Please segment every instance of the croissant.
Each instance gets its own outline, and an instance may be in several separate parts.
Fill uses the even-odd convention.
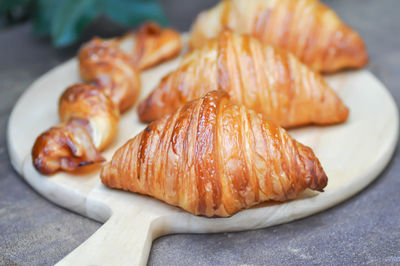
[[[41,174],[52,174],[59,170],[73,171],[83,166],[104,161],[100,153],[112,140],[116,136],[120,114],[130,108],[136,102],[140,88],[140,79],[138,70],[146,68],[161,62],[180,52],[181,43],[179,34],[169,29],[161,29],[155,24],[150,23],[141,27],[138,34],[128,34],[124,37],[107,40],[95,38],[81,48],[78,55],[80,76],[88,83],[79,83],[67,88],[60,99],[58,112],[61,123],[57,126],[51,128],[40,135],[36,140],[32,150],[32,159],[35,167]],[[124,51],[129,47],[133,49],[132,51]]]
[[[132,63],[140,70],[146,69],[175,56],[181,51],[182,45],[180,34],[172,29],[163,29],[154,23],[146,23],[136,32],[130,32],[118,40],[120,48],[132,57]]]
[[[190,42],[191,47],[198,48],[205,44],[206,39],[215,37],[225,28],[230,28],[236,32],[250,34],[265,43],[286,49],[295,55],[304,63],[317,72],[334,72],[344,68],[359,68],[367,65],[368,59],[365,45],[358,33],[343,23],[335,12],[317,0],[223,0],[215,7],[200,14],[195,21],[191,31]]]
[[[347,119],[349,111],[333,90],[327,85],[319,74],[310,70],[292,55],[283,50],[266,45],[247,35],[237,35],[228,30],[221,33],[218,39],[208,41],[203,48],[193,51],[184,57],[178,69],[168,74],[139,106],[138,111],[140,121],[149,122],[159,118],[164,114],[171,113],[186,102],[200,97],[209,91],[219,89],[228,92],[232,100],[262,114],[264,118],[286,128],[314,123],[323,125],[343,122]]]
[[[300,192],[308,188],[320,191],[327,185],[327,177],[312,150],[293,139],[286,131],[273,123],[262,120],[261,116],[245,107],[232,103],[224,91],[213,91],[199,99],[188,103],[173,113],[151,123],[147,128],[116,151],[111,161],[102,167],[100,178],[107,187],[132,191],[137,193],[149,195],[197,215],[225,217],[230,216],[239,211],[268,200],[283,201],[295,198]]]

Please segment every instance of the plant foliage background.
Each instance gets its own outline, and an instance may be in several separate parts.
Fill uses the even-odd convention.
[[[113,20],[125,26],[136,26],[146,20],[154,20],[163,25],[167,23],[165,15],[160,5],[157,0],[0,0],[0,29],[14,24],[31,20],[32,22],[34,33],[40,36],[50,35],[53,44],[58,47],[66,46],[77,41],[84,29],[99,15],[104,15]]]

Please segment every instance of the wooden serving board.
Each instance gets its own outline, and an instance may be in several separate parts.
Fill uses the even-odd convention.
[[[152,240],[162,235],[176,233],[203,233],[248,230],[271,226],[308,216],[333,206],[350,197],[364,188],[382,171],[392,156],[397,142],[399,125],[398,111],[393,98],[384,86],[369,71],[346,72],[325,78],[342,98],[351,111],[348,121],[340,125],[325,127],[307,127],[290,131],[291,135],[301,142],[312,147],[328,175],[329,181],[325,192],[321,193],[306,191],[297,199],[282,204],[268,203],[241,212],[229,218],[212,218],[198,217],[149,197],[110,189],[101,184],[99,177],[99,168],[89,172],[81,172],[73,174],[59,173],[51,177],[42,176],[33,168],[30,154],[32,145],[39,134],[58,122],[57,110],[58,98],[67,86],[79,81],[77,59],[72,59],[47,73],[28,88],[18,101],[10,117],[8,128],[8,146],[13,166],[35,190],[48,199],[64,207],[105,224],[85,242],[58,263],[62,265],[141,265],[147,262]],[[119,125],[119,132],[117,138],[103,154],[109,160],[116,149],[147,126],[138,121],[135,107],[123,115]],[[164,75],[178,66],[180,58],[179,58],[142,73],[142,89],[141,98],[145,97]]]

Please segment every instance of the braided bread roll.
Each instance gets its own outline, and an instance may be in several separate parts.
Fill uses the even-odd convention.
[[[209,91],[219,89],[228,92],[232,100],[262,114],[265,118],[285,128],[310,124],[330,124],[343,122],[347,119],[349,111],[333,90],[327,85],[319,74],[310,70],[292,55],[283,50],[262,44],[258,40],[246,35],[235,34],[230,31],[223,31],[217,40],[210,40],[203,48],[193,51],[184,57],[179,68],[166,76],[144,101],[140,103],[138,111],[140,120],[144,122],[149,122],[159,118],[164,114],[171,113],[186,102],[200,97]]]
[[[95,37],[94,39],[82,47],[78,54],[80,74],[83,80],[90,82],[93,81],[103,88],[106,95],[109,96],[122,112],[130,108],[136,101],[138,97],[140,89],[140,78],[139,73],[132,63],[130,57],[117,47],[118,43],[114,40],[105,41]]]
[[[119,110],[112,100],[104,94],[102,89],[90,84],[79,83],[67,88],[60,98],[59,105],[59,116],[62,123],[57,126],[51,128],[43,133],[37,138],[32,150],[33,164],[38,171],[43,174],[51,174],[61,169],[67,171],[73,171],[83,166],[104,161],[99,151],[105,147],[112,139],[116,133],[119,117]]]
[[[117,48],[117,44],[113,41],[107,41],[96,38],[82,47],[78,55],[81,76],[85,80],[93,83],[79,83],[67,88],[60,98],[58,112],[61,124],[46,131],[38,137],[32,149],[32,157],[35,168],[42,174],[52,174],[59,170],[73,171],[83,166],[105,161],[100,153],[112,140],[117,132],[120,113],[132,106],[136,100],[140,89],[140,83],[139,74],[132,64],[130,58]]]
[[[59,103],[59,116],[61,124],[51,128],[40,135],[36,140],[32,150],[32,159],[35,167],[41,174],[52,174],[59,170],[73,171],[83,166],[104,161],[99,151],[103,150],[112,140],[116,136],[120,113],[128,109],[136,102],[140,88],[140,80],[138,69],[143,69],[161,62],[180,52],[181,42],[179,34],[172,30],[159,28],[155,23],[144,24],[138,34],[128,34],[124,37],[119,39],[103,40],[99,38],[95,38],[81,48],[78,55],[80,75],[86,84],[80,83],[67,88],[61,97]],[[132,51],[125,51],[128,47]]]
[[[230,28],[236,32],[250,34],[265,43],[283,48],[291,52],[312,69],[321,72],[334,72],[344,68],[359,68],[365,66],[368,61],[368,55],[362,38],[352,29],[343,23],[334,11],[317,0],[223,0],[215,7],[200,14],[193,25],[190,40],[191,47],[198,48],[205,44],[207,39],[215,37],[225,28]]]
[[[91,130],[87,120],[73,119],[49,129],[43,133],[36,139],[32,152],[33,163],[35,167],[40,173],[48,175],[53,173],[60,169],[67,171],[73,171],[80,167],[91,164],[105,161],[105,160],[93,144],[90,133]]]
[[[282,201],[295,198],[299,193],[307,188],[320,191],[327,185],[327,177],[312,150],[292,139],[286,131],[273,123],[262,120],[261,116],[243,106],[233,104],[225,92],[213,91],[202,98],[186,104],[174,113],[152,123],[143,131],[120,148],[114,155],[111,161],[102,168],[100,178],[107,187],[132,191],[137,193],[149,195],[197,215],[226,217],[262,202],[271,200]]]
[[[68,121],[76,119],[81,119],[87,121],[90,128],[91,138],[95,147],[99,150],[101,150],[107,146],[115,136],[117,132],[120,115],[118,108],[111,99],[104,94],[104,89],[90,84],[76,84],[66,89],[66,90],[62,95],[59,102],[59,117],[61,121]]]

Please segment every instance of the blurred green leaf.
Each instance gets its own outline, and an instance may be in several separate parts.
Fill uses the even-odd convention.
[[[4,24],[9,23],[15,23],[23,19],[27,20],[27,15],[32,19],[34,33],[41,36],[50,35],[52,41],[55,46],[59,47],[68,45],[76,41],[88,25],[99,15],[104,15],[116,22],[126,26],[136,26],[146,20],[153,20],[163,25],[167,23],[164,13],[157,0],[0,0],[0,23]]]
[[[141,0],[131,1],[133,0],[119,0],[115,1],[107,0],[100,0],[103,12],[109,17],[123,25],[129,26],[136,25],[146,20],[154,20],[163,25],[167,25],[167,21],[162,9],[157,1]]]
[[[42,36],[49,34],[50,34],[51,25],[53,17],[53,15],[55,11],[61,2],[62,1],[46,0],[37,0],[33,11],[33,21],[32,21],[35,34]]]
[[[28,19],[29,19],[30,14],[30,10],[32,9],[33,2],[36,0],[0,0],[0,27],[10,25],[24,21]]]
[[[50,31],[53,43],[57,47],[65,46],[75,42],[83,31],[88,25],[92,21],[99,15],[102,14],[125,26],[136,26],[146,20],[154,20],[161,24],[166,24],[167,20],[159,4],[156,0],[59,0],[54,7],[53,16],[51,20],[51,29]],[[41,0],[45,2],[50,0]]]
[[[10,11],[14,9],[14,8],[27,6],[28,5],[33,1],[31,0],[0,0],[0,13],[2,13]]]
[[[56,8],[53,17],[51,25],[51,35],[54,46],[64,46],[70,44],[76,40],[88,24],[97,16],[99,12],[96,6],[96,0],[59,0],[60,4]]]

